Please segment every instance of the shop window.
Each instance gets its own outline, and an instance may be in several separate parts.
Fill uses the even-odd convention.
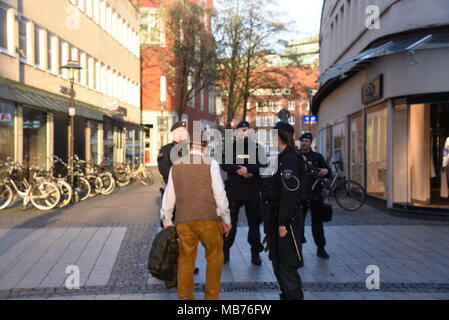
[[[114,135],[112,127],[113,126],[109,123],[104,123],[103,129],[104,133],[104,159],[107,164],[111,164],[113,162],[114,152]]]
[[[333,126],[333,151],[332,162],[335,161],[339,161],[341,162],[340,166],[340,170],[344,170],[343,162],[343,158],[345,154],[345,122],[342,122]]]
[[[47,167],[47,113],[38,110],[27,108],[23,108],[23,151],[24,163],[33,167],[44,169]]]
[[[127,162],[131,162],[133,161],[134,153],[134,144],[133,146],[134,140],[134,130],[129,130],[127,131],[126,132],[126,160]]]
[[[14,115],[15,109],[13,104],[0,101],[0,161],[4,161],[9,157],[14,158]]]
[[[98,123],[93,121],[89,121],[90,135],[90,139],[89,137],[90,143],[90,158],[93,163],[97,164],[99,163],[98,152]]]
[[[363,117],[361,113],[351,117],[350,124],[350,142],[349,146],[350,150],[350,179],[351,179],[360,183],[363,185],[363,153],[364,149],[363,140]]]
[[[67,157],[68,149],[67,151],[68,145],[68,118],[67,114],[63,113],[54,113],[54,155],[62,159],[66,163],[68,163],[68,155]]]
[[[368,110],[366,129],[366,161],[367,191],[369,194],[379,198],[386,199],[387,197],[386,183],[387,167],[387,110],[385,106]]]

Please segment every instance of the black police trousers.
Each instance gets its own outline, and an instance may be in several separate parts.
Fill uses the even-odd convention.
[[[302,283],[301,278],[298,272],[298,268],[294,266],[289,266],[283,265],[279,259],[272,259],[273,270],[281,289],[281,294],[280,296],[281,300],[304,300],[304,296],[302,288]]]
[[[303,209],[304,224],[306,219],[306,215],[310,208],[312,220],[311,227],[314,240],[317,247],[325,247],[326,243],[326,239],[325,238],[323,221],[321,219],[320,209],[321,207],[321,200],[317,199],[308,200],[308,199],[301,200],[301,205]]]
[[[257,254],[262,252],[264,248],[261,242],[260,226],[262,221],[261,206],[261,197],[259,188],[250,185],[244,187],[252,189],[248,189],[243,192],[244,196],[237,198],[236,194],[238,194],[235,189],[233,191],[231,186],[227,186],[227,195],[229,203],[232,227],[228,237],[224,237],[224,251],[228,253],[234,242],[237,231],[238,218],[239,212],[242,206],[245,206],[245,210],[249,229],[247,240],[251,247],[251,254]]]

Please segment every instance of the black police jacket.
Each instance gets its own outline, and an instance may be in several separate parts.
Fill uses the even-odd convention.
[[[278,169],[272,180],[273,197],[272,206],[270,209],[269,218],[264,221],[270,225],[264,227],[270,242],[269,248],[270,250],[269,256],[271,260],[276,259],[284,265],[288,266],[303,267],[302,250],[302,239],[304,232],[304,221],[300,207],[299,199],[300,191],[300,182],[301,178],[304,174],[304,163],[298,155],[296,151],[288,147],[278,155]],[[279,226],[287,227],[288,235],[282,239],[279,235]],[[298,258],[298,251],[300,256]]]
[[[165,183],[166,183],[167,185],[169,176],[170,170],[173,164],[170,155],[173,148],[179,144],[175,142],[166,145],[161,148],[157,159],[159,172],[162,176]],[[178,153],[178,157],[182,157],[187,155],[187,151],[186,145],[183,146],[179,145],[180,149]]]
[[[319,184],[313,191],[312,187],[318,178],[317,173],[310,169],[314,168],[327,169],[329,174],[325,178],[332,178],[332,171],[325,160],[323,156],[319,153],[312,151],[307,153],[299,152],[301,158],[303,155],[311,165],[306,165],[306,169],[305,173],[301,182],[301,191],[300,195],[302,199],[317,199],[321,198],[322,189]]]
[[[250,184],[253,185],[258,184],[260,176],[260,169],[268,165],[268,161],[266,158],[264,148],[255,142],[249,139],[245,139],[243,142],[244,149],[237,151],[237,141],[234,141],[232,145],[233,155],[231,163],[227,163],[226,154],[226,150],[228,150],[232,147],[230,146],[224,150],[221,168],[228,174],[227,184],[236,185],[246,185]],[[247,168],[248,173],[253,174],[253,178],[245,178],[236,173],[241,165]]]

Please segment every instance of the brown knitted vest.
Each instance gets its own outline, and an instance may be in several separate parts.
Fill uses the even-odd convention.
[[[217,208],[213,193],[211,176],[210,171],[210,159],[205,158],[198,155],[190,155],[190,161],[187,165],[182,159],[174,163],[172,170],[172,176],[176,197],[176,212],[175,223],[178,224],[195,221],[205,220],[222,221],[217,214]],[[199,159],[203,159],[200,164],[196,164]],[[192,159],[196,158],[196,162]]]

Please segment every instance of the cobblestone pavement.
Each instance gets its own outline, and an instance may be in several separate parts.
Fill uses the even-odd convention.
[[[159,182],[150,188],[136,184],[118,191],[111,196],[92,199],[67,209],[43,213],[32,209],[24,211],[17,207],[0,213],[0,299],[125,299],[140,300],[177,299],[176,290],[166,290],[161,282],[149,276],[147,269],[147,260],[152,240],[158,229],[158,215],[160,199]],[[313,300],[342,299],[354,300],[377,299],[449,299],[449,221],[400,217],[372,207],[366,206],[357,213],[345,213],[336,209],[334,220],[326,226],[327,248],[332,257],[329,261],[316,258],[316,249],[310,231],[310,226],[306,228],[307,243],[304,248],[305,267],[299,270],[304,283],[305,298]],[[278,287],[266,254],[262,255],[263,265],[258,267],[251,264],[249,246],[246,241],[247,227],[242,213],[235,246],[231,249],[231,262],[223,267],[221,299],[232,300],[269,300],[278,299]],[[201,271],[195,278],[197,299],[202,299],[205,280],[205,267],[204,251],[200,246],[197,263]],[[66,269],[69,265],[79,266],[81,286],[78,290],[65,289]],[[365,269],[373,264],[380,269],[380,290],[368,291],[365,284],[368,275]]]

